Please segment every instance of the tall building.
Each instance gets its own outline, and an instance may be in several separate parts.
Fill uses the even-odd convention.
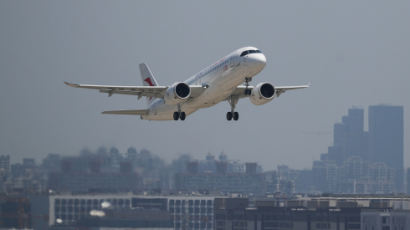
[[[0,192],[4,186],[3,185],[3,181],[7,181],[6,180],[9,174],[10,168],[10,156],[8,155],[0,155]]]
[[[365,157],[367,148],[366,141],[366,134],[364,131],[364,110],[360,108],[351,108],[348,112],[348,117],[343,117],[343,123],[345,124],[346,140],[346,149],[345,149],[348,158],[352,156],[356,156]]]
[[[317,179],[316,183],[316,189],[323,192],[354,193],[385,193],[404,192],[403,184],[404,180],[403,155],[403,106],[393,106],[377,105],[375,106],[369,106],[368,132],[364,131],[364,110],[359,108],[353,108],[349,109],[348,114],[342,117],[342,121],[334,125],[334,136],[333,145],[328,148],[328,152],[321,155],[321,160],[313,163],[312,171]]]
[[[10,168],[10,156],[8,155],[0,155],[0,171],[3,171],[4,173],[8,173]]]
[[[360,108],[352,108],[348,110],[348,115],[342,117],[342,122],[334,124],[334,133],[333,146],[329,147],[328,153],[323,155],[322,158],[326,160],[334,161],[338,163],[341,163],[350,157],[354,156],[358,156],[363,158],[366,156],[367,148],[367,134],[364,130],[364,110]]]
[[[399,192],[403,192],[404,172],[404,167],[403,160],[404,156],[403,149],[404,148],[403,141],[403,137],[404,133],[403,128],[403,106],[377,105],[374,106],[369,106],[369,145],[368,160],[375,162],[383,162],[388,166],[395,169],[395,175],[394,177],[395,187],[394,191]]]
[[[407,190],[407,194],[410,194],[410,168],[407,168],[406,181]]]

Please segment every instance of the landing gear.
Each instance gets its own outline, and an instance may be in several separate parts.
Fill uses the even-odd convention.
[[[233,120],[237,121],[239,118],[239,113],[238,112],[234,112],[233,115]]]
[[[249,83],[252,79],[253,78],[246,77],[245,80],[245,86],[246,86],[244,94],[247,95],[251,95],[251,89],[247,88],[249,87]]]
[[[175,121],[179,119],[179,113],[178,112],[174,112],[173,114],[173,118]]]
[[[183,119],[184,121],[186,117],[186,113],[181,111],[181,108],[179,104],[178,107],[178,111],[174,112],[173,114],[173,118],[175,121],[179,119],[183,121]]]
[[[239,113],[237,112],[227,112],[227,115],[226,116],[229,121],[233,119],[233,120],[237,121],[239,118]]]
[[[234,111],[235,109],[235,107],[239,99],[239,97],[237,96],[230,96],[228,99],[228,101],[231,107],[231,111],[229,112],[227,112],[226,117],[228,121],[232,120],[232,119],[236,121],[239,119],[239,113]],[[250,96],[252,91],[253,90],[249,89],[249,82],[253,79],[249,77],[246,77],[245,80],[245,89],[244,94],[248,96],[249,94]]]
[[[228,121],[232,120],[232,119],[236,121],[237,120],[239,119],[239,113],[234,111],[235,109],[235,107],[239,99],[240,98],[236,97],[230,96],[228,100],[229,104],[230,102],[231,107],[231,111],[229,112],[227,112],[226,117]]]
[[[179,117],[181,121],[182,119],[182,121],[185,120],[186,116],[185,112],[181,112]]]
[[[227,112],[226,117],[228,121],[232,120],[233,116],[232,112]]]
[[[186,113],[184,112],[174,112],[173,114],[173,118],[174,120],[178,120],[179,119],[183,121],[183,119],[184,121],[186,117]]]

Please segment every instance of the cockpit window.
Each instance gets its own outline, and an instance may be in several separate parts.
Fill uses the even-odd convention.
[[[261,53],[261,51],[259,50],[245,50],[247,51],[243,51],[240,56],[242,57],[243,56],[253,53]]]
[[[246,51],[242,52],[240,56],[242,57],[243,56],[247,55],[249,52],[250,51]]]

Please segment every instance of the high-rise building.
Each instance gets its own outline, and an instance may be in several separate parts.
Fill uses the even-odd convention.
[[[404,183],[403,154],[403,106],[393,106],[377,105],[369,107],[369,116],[368,120],[369,132],[364,131],[364,110],[359,108],[353,108],[349,109],[348,114],[342,117],[342,121],[334,125],[334,136],[333,145],[328,148],[328,152],[321,155],[320,161],[314,163],[312,169],[316,183],[314,183],[319,191],[349,193],[381,193],[404,192],[403,181]]]
[[[348,157],[353,156],[359,156],[364,157],[366,153],[366,135],[364,131],[364,110],[360,108],[352,108],[348,110],[348,115],[345,119],[343,123],[345,124],[346,140],[347,141],[346,146],[346,152]]]
[[[369,145],[368,160],[375,162],[383,162],[388,166],[395,169],[394,176],[394,192],[403,192],[404,172],[404,167],[403,160],[404,156],[403,149],[404,148],[403,141],[403,106],[378,105],[373,106],[369,106]]]
[[[0,175],[3,174],[7,174],[9,172],[10,166],[10,156],[8,155],[0,155]]]
[[[341,163],[347,159],[352,156],[359,156],[364,158],[366,156],[367,148],[367,135],[364,131],[364,110],[360,108],[352,108],[348,110],[348,115],[342,117],[342,122],[334,124],[334,135],[333,146],[330,146],[328,153],[323,156],[326,160],[334,161],[338,163]]]
[[[407,168],[406,180],[407,192],[409,195],[410,193],[410,168]]]

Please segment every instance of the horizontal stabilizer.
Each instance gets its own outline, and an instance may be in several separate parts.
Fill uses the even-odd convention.
[[[146,115],[148,114],[148,110],[114,110],[112,111],[106,111],[102,112],[102,114],[106,114],[119,115]]]

